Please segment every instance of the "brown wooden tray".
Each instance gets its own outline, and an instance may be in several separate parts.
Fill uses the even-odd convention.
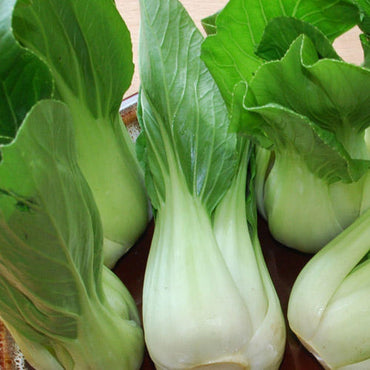
[[[289,295],[293,284],[299,272],[309,259],[310,256],[285,247],[273,239],[264,220],[259,219],[259,232],[260,240],[267,265],[279,296],[285,317]],[[142,309],[142,290],[144,278],[144,273],[154,227],[153,220],[136,244],[117,264],[114,271],[124,283],[134,298],[140,313]],[[285,353],[280,370],[309,370],[322,369],[321,365],[315,359],[300,343],[287,326],[287,340]],[[22,370],[31,368],[25,361],[3,325],[0,324],[0,370]],[[124,100],[121,107],[121,115],[133,138],[137,138],[138,130],[138,125],[136,117],[137,94]],[[141,370],[151,370],[155,369],[154,365],[146,352]]]

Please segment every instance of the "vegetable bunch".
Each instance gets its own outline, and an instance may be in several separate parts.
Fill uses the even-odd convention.
[[[330,1],[320,8],[317,1],[285,1],[283,5],[277,1],[259,4],[253,1],[231,0],[217,17],[206,20],[207,25],[214,22],[217,32],[206,40],[203,47],[203,58],[215,79],[228,105],[233,129],[245,134],[258,144],[256,193],[260,212],[267,219],[272,235],[284,245],[307,252],[315,252],[343,230],[370,206],[369,189],[369,178],[370,152],[365,138],[370,116],[370,74],[368,68],[346,63],[337,55],[332,45],[334,39],[362,19],[358,7],[347,1]]]
[[[370,366],[370,242],[370,42],[370,9],[368,0],[259,0],[230,0],[224,9],[204,20],[206,40],[178,0],[140,0],[141,20],[139,57],[140,86],[137,115],[142,132],[134,146],[118,113],[121,99],[131,82],[133,70],[130,33],[111,0],[0,0],[0,315],[29,362],[37,369],[139,369],[143,360],[144,342],[157,369],[278,369],[283,358],[286,334],[284,317],[262,253],[257,228],[257,209],[267,221],[272,235],[285,246],[312,253],[319,251],[299,274],[289,299],[288,324],[309,351],[328,369],[363,369]],[[117,276],[109,270],[142,234],[150,218],[152,206],[155,219],[155,228],[145,272],[142,315],[145,337],[135,301]],[[334,40],[356,24],[362,29],[363,65],[353,65],[342,60],[333,47]]]
[[[309,351],[313,353],[326,369],[368,369],[370,354],[369,254],[370,166],[369,134],[370,116],[369,20],[369,2],[328,1],[319,8],[317,1],[256,2],[245,0],[231,0],[219,14],[205,20],[206,29],[212,34],[203,45],[202,56],[215,79],[228,106],[232,130],[242,133],[255,143],[257,168],[255,192],[260,212],[267,220],[272,235],[284,245],[306,252],[319,252],[300,273],[291,293],[288,312],[289,325]],[[360,66],[344,62],[333,48],[333,39],[357,23],[364,32],[361,36],[365,62]]]
[[[163,1],[141,1],[140,77],[141,81],[138,115],[142,130],[138,143],[139,156],[144,165],[149,196],[156,211],[155,228],[145,274],[143,294],[143,320],[146,344],[150,355],[158,369],[220,368],[224,369],[277,368],[281,362],[285,344],[285,325],[277,296],[264,262],[257,235],[256,205],[252,189],[254,178],[254,164],[249,162],[253,153],[248,140],[228,132],[229,126],[227,108],[209,72],[200,57],[203,38],[178,0]]]
[[[24,48],[38,57],[45,65],[49,72],[53,89],[50,96],[67,104],[74,122],[74,132],[79,165],[92,191],[99,210],[104,232],[105,263],[110,267],[134,244],[146,227],[149,219],[149,206],[144,185],[143,175],[137,162],[132,141],[121,120],[119,109],[123,95],[130,85],[133,73],[131,42],[129,32],[114,5],[108,1],[34,1],[18,0],[9,16],[14,35]],[[10,0],[2,1],[9,4]]]

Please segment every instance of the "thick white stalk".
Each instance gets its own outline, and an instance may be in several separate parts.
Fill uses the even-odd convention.
[[[215,211],[214,224],[214,230],[220,250],[247,309],[248,309],[253,334],[251,339],[245,348],[245,357],[252,369],[277,369],[281,362],[285,346],[285,324],[278,297],[265,264],[258,239],[256,225],[254,225],[255,220],[248,220],[246,209],[246,185],[248,158],[247,153],[243,154],[238,173],[228,191]]]
[[[266,181],[265,188],[265,207],[270,231],[276,240],[287,246],[306,252],[312,253],[317,251],[343,230],[337,219],[334,207],[331,201],[328,186],[325,182],[309,171],[306,165],[299,156],[290,151],[287,153],[276,153],[275,163]]]
[[[253,333],[249,313],[220,252],[213,231],[209,214],[200,200],[191,196],[183,179],[179,176],[172,176],[171,181],[166,187],[166,200],[157,213],[155,230],[145,275],[143,298],[143,314],[145,338],[150,355],[158,369],[183,369],[207,367],[207,369],[247,369],[249,365],[246,361],[243,352]]]
[[[338,368],[366,360],[370,355],[370,319],[370,284],[370,265],[368,261],[354,269],[370,250],[370,210],[368,210],[343,232],[312,258],[299,275],[293,287],[288,306],[288,318],[290,326],[305,345],[328,368]],[[359,365],[359,369],[364,368]]]

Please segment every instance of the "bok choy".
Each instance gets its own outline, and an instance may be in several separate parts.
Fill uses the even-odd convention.
[[[131,44],[129,31],[111,0],[68,0],[36,1],[19,0],[14,4],[14,0],[3,0],[2,3],[14,6],[12,17],[12,28],[17,39],[23,46],[38,56],[46,65],[50,73],[54,86],[53,97],[66,103],[73,117],[79,165],[92,190],[102,219],[104,234],[105,263],[109,266],[113,266],[119,257],[131,247],[145,229],[149,219],[149,203],[147,199],[142,171],[137,162],[132,142],[119,114],[121,99],[131,82],[133,71]]]
[[[103,239],[100,217],[90,189],[78,167],[73,132],[72,116],[64,103],[51,100],[44,100],[35,104],[26,116],[12,143],[1,146],[0,181],[0,315],[28,361],[35,369],[139,369],[142,360],[144,346],[142,332],[135,303],[127,290],[117,277],[103,263],[102,247]]]
[[[330,369],[367,369],[370,365],[370,240],[370,210],[367,210],[352,224],[315,255],[303,269],[300,273],[294,285],[290,296],[288,308],[288,318],[290,327],[309,351],[313,353],[324,367]]]
[[[248,165],[253,151],[248,141],[228,132],[229,122],[225,105],[217,87],[200,57],[200,49],[203,38],[179,1],[141,0],[140,67],[141,88],[139,98],[138,115],[142,131],[138,141],[138,153],[145,170],[146,184],[155,212],[155,228],[145,274],[143,297],[143,319],[145,338],[149,353],[158,369],[218,368],[227,369],[246,369],[278,368],[285,347],[285,328],[279,302],[265,265],[257,236],[256,211],[253,194],[248,189],[248,198],[246,202],[246,188],[252,186],[252,181],[246,185],[248,168],[253,174],[253,166]]]
[[[370,122],[370,72],[367,68],[346,63],[339,57],[331,44],[337,36],[360,21],[360,11],[353,3],[345,1],[323,1],[320,8],[317,1],[274,1],[269,7],[262,1],[262,7],[247,0],[232,0],[215,19],[207,19],[208,23],[214,22],[214,34],[208,37],[203,47],[203,58],[216,80],[228,106],[233,130],[242,132],[258,144],[256,191],[260,213],[267,219],[270,230],[274,237],[285,245],[307,252],[316,252],[350,224],[370,206],[370,181],[369,176],[370,154],[366,138],[366,131]],[[230,36],[233,42],[225,42]]]
[[[244,123],[247,132],[251,126],[256,138],[263,136],[263,140],[271,139],[274,152],[274,158],[269,171],[264,174],[265,180],[263,185],[264,211],[267,217],[272,234],[284,244],[304,251],[313,252],[317,251],[350,224],[370,206],[370,155],[365,138],[365,133],[370,123],[370,70],[333,59],[320,59],[312,42],[305,35],[295,40],[284,57],[279,61],[267,63],[260,68],[249,85],[243,104],[246,109]],[[287,93],[281,94],[286,89]]]

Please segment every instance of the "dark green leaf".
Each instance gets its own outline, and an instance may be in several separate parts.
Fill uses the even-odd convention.
[[[141,93],[139,113],[146,140],[146,155],[156,193],[151,195],[152,200],[158,199],[164,201],[167,176],[183,176],[190,193],[195,197],[199,197],[209,210],[213,209],[227,188],[235,169],[235,153],[236,137],[228,134],[228,120],[226,108],[216,85],[200,57],[200,49],[203,37],[179,2],[174,0],[164,3],[159,1],[141,1],[141,28],[140,51]]]
[[[92,0],[88,1],[76,0],[67,0],[63,1],[55,0],[46,1],[40,0],[18,0],[14,11],[13,22],[14,32],[17,38],[44,61],[51,70],[58,91],[62,99],[69,104],[74,115],[74,105],[86,105],[94,117],[109,117],[117,113],[123,94],[131,83],[133,71],[131,43],[129,33],[114,4],[111,0]],[[80,100],[76,104],[76,98]]]
[[[210,35],[215,34],[217,29],[216,24],[216,19],[220,11],[210,16],[203,19],[202,20],[201,22],[203,27],[207,34],[208,35]]]
[[[52,92],[52,83],[50,74],[47,68],[36,56],[22,48],[16,41],[12,33],[11,20],[15,1],[10,0],[0,2],[0,43],[1,47],[0,60],[0,144],[9,142],[14,138],[19,127],[25,116],[29,110],[38,100],[50,97]]]
[[[256,49],[256,54],[260,57],[266,60],[270,60],[281,59],[289,48],[291,44],[299,35],[304,34],[308,36],[314,44],[320,58],[327,58],[340,59],[329,40],[319,29],[308,23],[292,17],[277,17],[270,20],[265,29],[261,40]]]
[[[364,54],[364,66],[370,69],[370,35],[363,34],[359,36],[361,37],[360,38]]]

